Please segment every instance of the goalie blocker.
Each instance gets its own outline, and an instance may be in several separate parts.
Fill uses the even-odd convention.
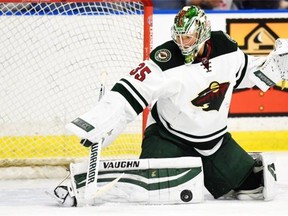
[[[106,189],[100,193],[95,192],[95,197],[91,204],[94,205],[105,203],[124,203],[147,204],[180,204],[199,203],[204,201],[204,193],[203,172],[201,159],[196,157],[183,157],[181,158],[155,159],[123,160],[105,160],[100,162],[98,178],[98,187],[100,190],[109,184],[113,186]],[[256,162],[255,168],[255,172],[263,172],[263,185],[255,190],[237,191],[231,191],[228,196],[235,199],[244,200],[248,199],[269,201],[273,199],[275,195],[275,186],[276,178],[275,159],[272,153],[250,153]],[[87,162],[83,162],[70,165],[70,177],[64,185],[57,186],[54,193],[59,203],[64,206],[83,206],[87,203],[84,197],[87,171]],[[114,180],[117,183],[111,184]]]

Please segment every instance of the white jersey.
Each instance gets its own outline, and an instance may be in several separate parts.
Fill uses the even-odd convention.
[[[111,90],[94,109],[93,113],[82,117],[88,122],[93,125],[96,130],[104,130],[101,126],[107,121],[107,116],[112,116],[110,106],[118,107],[125,110],[117,115],[127,123],[131,121],[149,105],[152,104],[152,110],[149,115],[149,124],[156,122],[162,126],[166,132],[188,144],[209,142],[221,138],[227,131],[227,121],[233,89],[245,88],[249,88],[255,85],[249,78],[249,74],[257,70],[260,64],[262,64],[265,58],[248,56],[239,49],[236,42],[227,35],[221,31],[211,32],[211,38],[206,44],[206,57],[200,59],[196,59],[191,65],[184,65],[184,59],[179,48],[173,41],[169,41],[161,45],[152,51],[150,55],[150,59],[142,62],[126,76],[117,82]],[[101,133],[91,130],[90,135],[82,133],[82,137],[90,139],[91,141],[99,139]],[[88,115],[94,115],[93,120]],[[95,116],[97,112],[102,114]],[[102,116],[106,116],[105,121]]]
[[[220,32],[212,32],[211,38],[206,52],[210,52],[207,59],[198,59],[189,65],[185,65],[183,57],[177,45],[172,41],[168,41],[151,52],[150,59],[140,64],[139,67],[131,71],[129,76],[122,79],[116,84],[112,90],[120,92],[132,106],[135,112],[139,114],[147,105],[156,100],[151,113],[155,120],[161,124],[172,134],[190,142],[205,142],[213,140],[223,135],[227,130],[227,120],[233,89],[251,87],[255,85],[248,78],[248,74],[257,70],[258,65],[263,62],[263,58],[255,58],[245,55],[237,46],[236,42],[232,40],[225,33]]]

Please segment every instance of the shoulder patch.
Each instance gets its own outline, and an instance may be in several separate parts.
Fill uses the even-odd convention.
[[[171,53],[168,49],[160,49],[156,51],[154,57],[156,61],[163,62],[168,62],[171,58],[172,54]]]
[[[155,48],[150,54],[150,59],[159,66],[162,70],[163,71],[167,70],[171,68],[177,67],[184,64],[184,58],[178,46],[171,40],[172,41],[167,41],[167,42]]]

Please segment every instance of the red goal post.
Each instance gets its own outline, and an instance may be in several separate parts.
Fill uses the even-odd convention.
[[[113,85],[123,74],[127,73],[143,59],[148,59],[152,45],[152,31],[153,5],[151,0],[49,0],[0,0],[0,68],[1,72],[0,101],[1,106],[0,111],[0,178],[10,178],[11,171],[3,171],[8,167],[47,167],[66,166],[71,162],[79,160],[88,156],[88,150],[79,144],[79,139],[65,130],[64,125],[78,115],[88,110],[94,105],[98,98],[99,82],[98,78],[102,71],[108,72],[106,89],[110,89]],[[140,145],[148,111],[145,111],[143,116],[136,120],[114,143],[103,150],[102,156],[109,158],[124,158],[137,157],[140,151]],[[49,177],[49,172],[44,172],[41,177]],[[33,174],[29,171],[29,179]],[[19,176],[18,172],[13,171]]]

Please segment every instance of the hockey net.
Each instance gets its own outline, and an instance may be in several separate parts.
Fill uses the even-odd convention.
[[[100,73],[107,72],[106,90],[110,89],[121,76],[137,66],[141,60],[148,58],[151,46],[152,18],[153,9],[150,1],[116,0],[76,0],[22,1],[14,0],[7,2],[1,0],[0,5],[0,89],[0,178],[23,178],[23,171],[31,178],[36,172],[38,177],[47,177],[61,175],[62,167],[67,167],[69,163],[86,158],[90,151],[79,144],[79,138],[66,131],[64,125],[82,113],[86,112],[97,102],[100,85]],[[101,158],[133,158],[139,155],[142,136],[142,115],[137,120],[129,125],[122,135],[111,145],[103,149]],[[50,171],[42,167],[53,167]]]

